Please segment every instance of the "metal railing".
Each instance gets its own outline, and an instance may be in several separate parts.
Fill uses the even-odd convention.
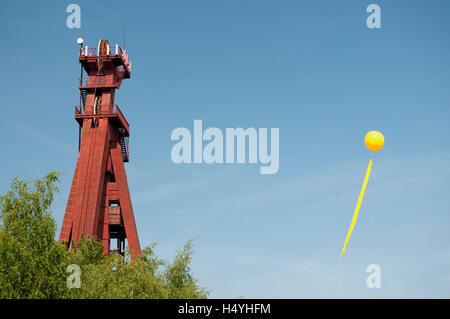
[[[106,56],[119,56],[123,61],[123,63],[129,72],[131,72],[131,62],[129,59],[128,54],[124,51],[116,44],[115,46],[109,47],[107,49],[105,57]],[[80,48],[79,53],[79,57],[97,57],[97,49],[95,48],[90,48],[87,46],[83,47],[85,48]]]
[[[80,86],[115,86],[119,83],[120,79],[116,74],[110,74],[108,75],[96,75],[92,76],[84,75],[82,79],[79,79]]]
[[[97,56],[97,48],[91,48],[87,46],[80,48],[79,55],[80,56],[87,56],[85,57],[93,56]],[[122,56],[123,54],[123,52],[121,48],[117,45],[113,46],[108,48],[110,49],[108,50],[107,51],[107,56],[113,56],[117,55]]]
[[[113,104],[115,105],[102,105],[98,106],[96,112],[95,112],[94,105],[83,105],[75,106],[75,114],[78,115],[94,115],[94,112],[98,115],[105,114],[114,114],[119,110],[120,114],[121,113],[117,105]]]
[[[113,104],[111,105],[102,105],[98,106],[96,112],[95,112],[94,105],[81,105],[75,106],[75,115],[95,115],[94,113],[96,113],[96,115],[109,115],[115,114],[127,125],[125,126],[129,126],[128,122],[123,115],[120,109],[117,105]]]

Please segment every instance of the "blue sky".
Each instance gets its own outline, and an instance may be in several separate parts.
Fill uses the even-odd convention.
[[[30,180],[52,171],[62,172],[61,190],[52,208],[60,228],[77,159],[78,129],[73,110],[79,100],[76,38],[82,34],[87,45],[95,47],[100,37],[123,46],[123,31],[126,24],[126,49],[133,64],[131,79],[124,82],[115,99],[131,125],[131,158],[126,167],[141,246],[157,241],[159,255],[169,260],[188,238],[196,238],[192,268],[201,286],[211,289],[211,298],[289,298],[371,298],[450,297],[450,199],[449,195],[450,159],[450,40],[449,1],[324,1],[205,1],[2,1],[0,5],[0,57],[3,62],[0,81],[2,114],[0,121],[3,133],[0,167],[0,193],[6,192],[9,180],[17,175]],[[259,164],[174,164],[170,158],[172,130],[180,126],[193,130],[193,120],[202,119],[204,127],[233,128],[280,128],[280,170],[275,175],[259,175]],[[375,162],[359,217],[344,258],[339,257],[370,157]],[[367,130],[380,130],[386,138],[384,149],[372,155],[365,147],[362,140]],[[373,263],[382,266],[381,289],[366,288],[366,266]],[[366,28],[366,6],[376,2],[381,8],[382,29]],[[66,6],[72,2],[81,5],[81,29],[66,28]]]

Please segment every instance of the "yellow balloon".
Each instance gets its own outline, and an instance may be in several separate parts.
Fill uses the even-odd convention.
[[[375,131],[371,131],[366,134],[365,139],[365,144],[368,149],[372,151],[378,151],[383,147],[384,143],[384,137],[381,132]]]

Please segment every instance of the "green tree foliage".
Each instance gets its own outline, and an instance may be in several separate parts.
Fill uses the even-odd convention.
[[[191,272],[190,266],[192,251],[192,240],[189,240],[182,250],[178,251],[173,261],[169,263],[158,258],[154,252],[155,243],[142,250],[142,255],[131,262],[128,253],[123,256],[113,254],[109,256],[104,255],[102,243],[94,238],[87,237],[83,238],[69,250],[62,244],[55,240],[56,230],[56,223],[51,214],[50,207],[57,189],[58,173],[51,173],[43,178],[30,182],[15,178],[11,181],[8,193],[0,197],[0,298],[206,298],[208,294],[206,290],[199,287]],[[81,268],[81,288],[68,288],[67,279],[71,273],[67,273],[67,267],[73,263]]]

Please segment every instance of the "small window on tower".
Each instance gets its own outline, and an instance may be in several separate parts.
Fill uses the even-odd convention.
[[[109,183],[110,182],[116,182],[115,176],[113,172],[107,171],[107,175]]]

